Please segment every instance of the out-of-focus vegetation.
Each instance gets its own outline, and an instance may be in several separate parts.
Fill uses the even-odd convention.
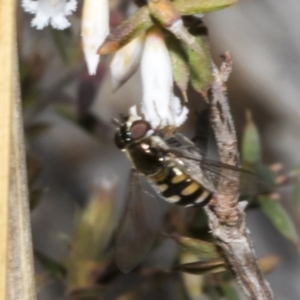
[[[39,269],[36,276],[39,290],[55,281],[61,283],[60,297],[71,299],[156,299],[199,299],[203,294],[210,299],[241,299],[237,288],[221,254],[214,244],[207,227],[206,217],[201,209],[187,209],[168,206],[164,207],[162,231],[168,234],[159,236],[153,251],[154,257],[128,274],[122,274],[114,263],[114,239],[118,224],[119,198],[115,184],[106,185],[102,180],[91,189],[92,184],[83,184],[88,190],[78,192],[72,185],[76,181],[68,180],[68,173],[59,169],[60,161],[55,162],[55,155],[50,163],[57,164],[57,168],[49,169],[49,162],[45,162],[45,156],[39,157],[43,136],[47,136],[56,125],[53,119],[59,116],[59,121],[81,131],[96,143],[111,145],[114,130],[113,126],[93,111],[93,107],[97,91],[103,87],[104,77],[108,71],[108,63],[106,59],[101,60],[96,77],[88,76],[83,61],[79,36],[70,30],[59,32],[48,28],[47,34],[48,42],[64,67],[64,75],[52,73],[50,80],[47,71],[54,57],[39,50],[24,55],[21,43],[20,50],[21,83],[28,156],[28,177],[32,214],[39,214],[39,205],[47,205],[44,198],[52,200],[44,195],[49,193],[50,180],[62,181],[62,187],[66,186],[65,194],[73,190],[69,197],[76,203],[72,232],[67,236],[54,237],[64,250],[64,257],[53,259],[56,255],[45,254],[38,250],[34,251]],[[241,159],[243,167],[254,171],[275,187],[272,193],[248,197],[248,210],[261,210],[276,230],[299,249],[299,239],[293,220],[282,204],[281,189],[286,186],[295,186],[295,215],[299,217],[300,197],[299,171],[289,171],[279,163],[268,165],[264,163],[261,153],[262,149],[260,134],[248,111],[241,141]],[[260,259],[261,268],[266,272],[272,272],[279,262],[279,258],[272,253]],[[112,7],[111,16],[111,23],[115,25],[125,18],[123,2]],[[71,164],[77,164],[81,157],[71,145],[71,140],[62,157]],[[161,248],[171,252],[171,262],[167,268],[154,261]],[[175,80],[185,96],[187,84],[186,76]],[[125,171],[116,169],[116,173],[120,175],[118,181],[126,181]],[[77,15],[74,22],[80,22],[80,7]],[[52,170],[59,170],[61,178],[54,178],[57,174]],[[162,261],[169,254],[161,253]],[[172,240],[170,248],[164,245]],[[197,82],[193,86],[197,91]],[[82,177],[77,182],[86,180]],[[45,77],[45,73],[48,77],[48,83]],[[57,196],[51,192],[51,197]],[[195,65],[192,59],[190,64]],[[198,90],[202,91],[202,85]],[[172,55],[171,41],[170,50]]]

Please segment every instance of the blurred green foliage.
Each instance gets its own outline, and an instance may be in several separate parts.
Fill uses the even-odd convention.
[[[252,119],[251,113],[248,111],[246,115],[246,125],[242,141],[242,150],[241,152],[244,166],[250,167],[254,170],[258,171],[259,175],[261,175],[264,180],[273,184],[273,193],[266,195],[261,195],[256,199],[256,203],[260,206],[265,215],[277,230],[281,234],[292,242],[299,248],[299,239],[294,223],[291,218],[287,213],[282,204],[280,195],[277,191],[280,185],[276,183],[276,177],[279,175],[272,171],[270,167],[264,164],[261,157],[261,144],[258,130]]]

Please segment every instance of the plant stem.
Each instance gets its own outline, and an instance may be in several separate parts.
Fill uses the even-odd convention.
[[[218,195],[212,205],[208,206],[205,210],[209,219],[209,225],[218,245],[221,249],[247,299],[256,300],[274,300],[272,291],[268,283],[264,278],[262,273],[258,266],[249,230],[246,228],[244,211],[246,206],[246,202],[238,202],[238,186],[229,186],[226,188],[235,191],[234,196],[222,195]],[[236,166],[239,162],[239,155],[237,145],[237,139],[235,130],[226,95],[226,90],[225,83],[231,70],[231,59],[228,52],[224,57],[224,61],[219,71],[216,66],[213,66],[213,76],[214,80],[211,89],[210,99],[211,105],[211,111],[210,118],[219,150],[220,160],[224,163]],[[227,183],[226,180],[221,180],[220,185],[224,187]]]

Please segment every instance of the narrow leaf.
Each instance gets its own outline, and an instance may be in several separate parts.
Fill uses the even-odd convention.
[[[148,6],[143,6],[134,14],[128,19],[112,30],[112,31],[98,50],[98,54],[103,55],[111,53],[116,51],[133,39],[151,27],[153,23]],[[205,0],[201,1],[195,0],[177,0],[170,5],[168,10],[152,10],[152,14],[156,16],[156,19],[159,19],[161,24],[162,24],[166,27],[178,19],[179,21],[178,15],[191,15],[208,12],[224,8],[235,3],[238,0]],[[168,1],[158,1],[162,2],[171,3]],[[165,13],[169,16],[161,16]],[[151,1],[151,6],[155,1]]]
[[[202,261],[208,261],[218,259],[222,259],[222,258],[216,246],[212,243],[196,239],[180,236],[174,235],[170,237],[179,245],[181,251],[182,251],[196,255],[197,255],[198,259]]]
[[[226,270],[225,263],[223,259],[214,259],[216,260],[206,261],[202,261],[190,263],[182,264],[173,268],[176,270],[184,272],[191,274],[200,274],[215,273],[222,272]]]
[[[111,33],[108,36],[98,50],[98,54],[103,55],[111,53],[116,51],[128,43],[136,37],[140,35],[152,26],[153,22],[150,16],[149,10],[147,6],[141,8],[127,20],[123,22],[118,26],[112,29]]]
[[[281,234],[292,242],[293,242],[298,248],[299,244],[298,236],[296,231],[295,226],[287,213],[284,209],[281,204],[278,200],[275,200],[268,196],[260,196],[259,198],[259,202],[263,211],[270,221]]]
[[[180,15],[191,15],[205,13],[213,11],[222,9],[232,5],[236,3],[239,0],[201,0],[203,1],[195,0],[174,0],[174,6]]]
[[[195,37],[197,42],[199,46],[202,50],[201,52],[197,51],[197,52],[188,45],[185,44],[185,48],[188,58],[190,70],[191,78],[191,83],[193,87],[196,91],[200,93],[207,99],[207,92],[212,82],[212,78],[211,60],[208,49],[208,44],[205,43],[203,37],[197,36],[199,37]]]
[[[167,28],[173,24],[175,22],[180,19],[180,16],[173,4],[174,3],[169,0],[163,0],[155,1],[152,0],[148,1],[148,6],[151,14],[163,27]]]
[[[113,186],[106,186],[103,183],[98,189],[97,187],[88,205],[79,218],[77,224],[72,241],[72,258],[75,260],[95,260],[100,257],[111,237],[113,222]]]
[[[198,274],[215,273],[219,272],[226,271],[226,265],[224,260],[220,259],[217,259],[206,262],[195,262],[191,263],[181,264],[180,265],[175,267],[174,270],[176,270],[192,274]],[[264,273],[269,273],[278,265],[280,261],[280,257],[279,257],[275,255],[269,255],[259,259],[259,265],[261,269]]]
[[[114,185],[104,182],[95,191],[87,207],[77,218],[77,223],[71,243],[71,253],[66,263],[68,274],[67,282],[69,287],[75,288],[91,286],[92,282],[93,274],[96,274],[101,266],[100,263],[105,263],[108,254],[105,250],[112,236],[113,222]]]
[[[190,76],[190,72],[188,64],[188,59],[180,42],[173,35],[169,34],[166,39],[167,47],[169,51],[172,68],[173,78],[176,84],[180,90],[183,96],[185,101],[187,101],[187,97],[186,93]]]
[[[257,128],[252,119],[252,116],[249,110],[246,115],[246,125],[242,141],[242,152],[241,150],[243,160],[247,163],[253,164],[259,162],[261,158],[261,148],[259,134]]]
[[[197,53],[203,52],[203,50],[198,43],[193,35],[191,35],[187,28],[184,24],[182,19],[179,14],[170,0],[161,0],[159,1],[148,1],[148,6],[151,14],[154,19],[163,27],[172,33],[177,39],[181,41],[192,49]]]

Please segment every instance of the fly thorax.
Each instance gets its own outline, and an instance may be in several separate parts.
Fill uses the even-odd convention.
[[[164,158],[162,154],[159,149],[153,146],[150,139],[147,139],[142,142],[134,144],[127,148],[127,151],[134,165],[138,172],[142,173],[147,176],[155,174],[160,171],[164,164]]]

